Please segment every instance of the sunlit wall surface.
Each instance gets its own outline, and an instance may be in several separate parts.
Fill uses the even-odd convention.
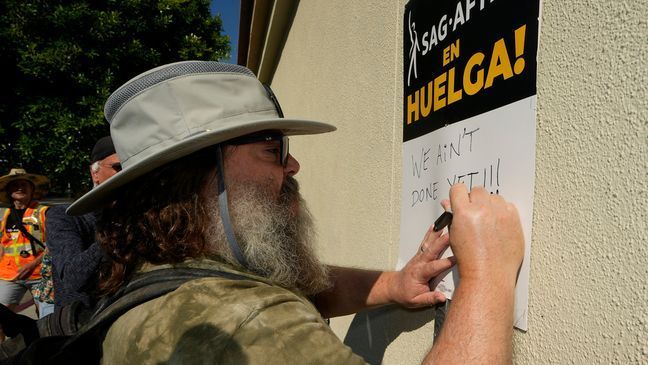
[[[514,339],[514,362],[523,364],[572,363],[580,364],[641,363],[648,361],[647,274],[648,267],[647,190],[648,133],[647,128],[647,2],[590,2],[580,1],[544,1],[542,5],[538,73],[536,169],[529,308],[529,332],[516,332]],[[291,151],[302,165],[298,177],[305,195],[319,226],[318,250],[327,263],[382,269],[394,269],[398,257],[401,190],[403,1],[300,1],[271,81],[287,116],[297,116],[330,122],[338,126],[338,131],[329,135],[291,138]],[[433,310],[410,312],[389,307],[331,321],[336,334],[373,364],[418,364],[428,349],[433,335]]]

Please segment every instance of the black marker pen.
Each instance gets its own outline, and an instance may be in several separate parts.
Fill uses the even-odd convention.
[[[433,230],[436,232],[443,229],[445,227],[451,225],[453,216],[451,212],[445,211],[444,213],[440,215],[438,219],[434,222],[434,225]]]

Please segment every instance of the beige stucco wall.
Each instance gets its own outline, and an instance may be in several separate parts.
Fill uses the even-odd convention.
[[[514,340],[515,362],[524,364],[567,363],[648,363],[647,270],[648,151],[647,80],[647,3],[643,1],[566,1],[545,0],[542,9],[538,75],[537,151],[528,333],[516,332]],[[286,114],[333,122],[340,129],[332,134],[291,139],[291,150],[301,163],[300,182],[319,225],[319,249],[326,263],[391,270],[396,265],[399,243],[401,165],[402,25],[403,1],[331,1],[301,0],[272,83]],[[374,363],[399,364],[418,364],[432,341],[432,310],[411,312],[389,308],[334,320],[332,326],[338,335]]]

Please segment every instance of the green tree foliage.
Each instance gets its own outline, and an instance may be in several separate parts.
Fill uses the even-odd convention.
[[[69,185],[73,195],[79,195],[90,187],[88,164],[91,149],[97,139],[109,133],[108,126],[103,116],[103,104],[112,91],[137,74],[162,64],[191,59],[216,60],[229,58],[229,38],[223,35],[221,18],[209,15],[209,0],[0,0],[0,63],[3,81],[0,90],[0,174],[4,175],[12,167],[21,166],[32,172],[44,174],[51,178],[53,195],[64,195]]]

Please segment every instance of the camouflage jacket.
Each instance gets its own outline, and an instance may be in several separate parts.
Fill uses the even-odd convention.
[[[230,272],[248,277],[250,280],[235,280],[219,277],[202,278],[187,282],[171,293],[142,304],[123,315],[111,326],[103,343],[103,364],[259,364],[268,365],[307,364],[365,364],[364,360],[355,354],[337,338],[309,300],[300,294],[286,289],[258,276],[238,271],[223,263],[207,260],[185,262],[176,266],[206,268]],[[171,265],[147,266],[142,271],[167,268]]]

